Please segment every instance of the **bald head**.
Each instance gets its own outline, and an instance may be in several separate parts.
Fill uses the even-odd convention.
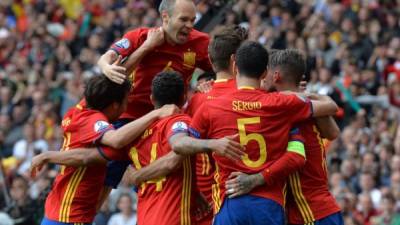
[[[159,6],[159,13],[161,14],[165,11],[171,16],[174,10],[176,4],[180,2],[194,2],[191,0],[162,0]]]

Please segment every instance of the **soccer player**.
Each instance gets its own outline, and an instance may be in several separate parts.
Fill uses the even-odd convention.
[[[138,197],[138,225],[186,225],[195,223],[191,214],[193,211],[194,197],[196,197],[195,187],[194,160],[190,157],[186,157],[175,154],[171,149],[171,140],[174,140],[174,136],[182,133],[189,134],[188,126],[190,123],[190,117],[185,114],[177,114],[157,121],[147,128],[142,137],[135,142],[130,150],[129,154],[138,173],[146,173],[146,171],[140,169],[144,166],[148,165],[157,158],[172,153],[174,156],[169,159],[169,163],[173,165],[168,175],[159,177],[156,180],[148,181],[139,186]],[[184,97],[185,93],[184,82],[182,78],[179,74],[172,72],[166,72],[158,75],[154,78],[152,86],[152,99],[156,109],[166,104],[175,104],[181,107],[185,101]],[[219,141],[206,141],[196,142],[196,148],[204,149],[208,147],[218,150],[220,148],[214,144]],[[240,149],[239,142],[236,147]],[[143,176],[137,173],[137,177]],[[232,140],[224,139],[229,142]],[[136,181],[138,184],[142,181]]]
[[[338,136],[339,130],[332,117],[324,118],[309,119],[296,125],[305,141],[306,163],[301,171],[297,171],[289,176],[288,183],[289,190],[287,195],[286,208],[289,224],[311,224],[342,225],[343,221],[339,207],[329,190],[327,177],[326,154],[322,138],[334,139]],[[269,79],[263,82],[265,90],[290,91],[296,91],[299,84],[305,71],[306,63],[302,54],[296,50],[286,49],[288,50],[278,50],[271,54],[269,62]],[[244,174],[238,174],[226,182],[231,186],[235,187],[235,196],[243,194],[251,190],[258,183],[257,176],[253,176]]]
[[[306,156],[307,160],[303,169],[289,176],[288,184],[289,189],[286,206],[289,224],[299,224],[344,225],[343,220],[340,212],[340,208],[332,195],[329,191],[326,160],[326,150],[323,143],[322,138],[325,137],[329,139],[333,139],[337,137],[339,130],[332,117],[321,120],[310,119],[299,124],[298,125],[300,132],[305,139]],[[305,70],[305,61],[301,53],[295,50],[281,50],[272,55],[269,66],[271,73],[275,73],[274,84],[275,88],[279,91],[288,90],[293,91],[297,91],[297,87]],[[326,126],[327,123],[331,130],[328,134],[320,133],[325,129],[317,129],[322,126]]]
[[[100,57],[98,64],[104,74],[113,81],[119,83],[126,79],[126,75],[130,75],[129,78],[133,85],[129,95],[127,110],[122,114],[118,123],[123,124],[134,119],[139,118],[153,109],[150,99],[152,80],[156,74],[162,71],[169,71],[173,70],[179,72],[183,76],[185,83],[185,87],[187,87],[193,72],[196,67],[200,68],[206,71],[211,71],[212,68],[208,58],[207,48],[209,43],[209,38],[207,34],[198,31],[193,28],[196,15],[196,9],[192,0],[162,0],[159,7],[162,21],[162,27],[158,28],[140,28],[127,32],[122,39],[114,43],[108,51]],[[105,186],[116,187],[122,177],[128,162],[113,162],[108,165],[107,177]],[[122,67],[120,64],[122,58],[126,61]]]
[[[158,28],[140,28],[127,32],[122,39],[113,44],[110,49],[99,59],[98,64],[105,75],[115,82],[120,83],[126,78],[127,70],[134,70],[130,77],[134,87],[130,93],[127,111],[120,118],[127,119],[137,118],[152,110],[153,106],[149,98],[150,94],[151,82],[155,75],[162,71],[169,71],[173,70],[179,72],[183,76],[186,88],[196,66],[206,71],[212,71],[208,56],[207,48],[209,43],[209,38],[207,34],[198,31],[193,28],[196,15],[196,9],[192,0],[162,0],[159,9],[162,21],[162,27]],[[123,66],[112,62],[119,61],[117,57],[128,58]]]
[[[216,184],[213,188],[213,196],[215,200],[215,208],[217,213],[213,224],[284,224],[284,211],[283,207],[284,199],[285,176],[304,165],[304,149],[301,142],[295,141],[289,142],[289,131],[294,124],[307,119],[312,116],[322,116],[335,114],[337,107],[333,101],[311,101],[301,98],[296,95],[288,95],[280,93],[268,93],[259,89],[261,79],[267,74],[268,52],[263,46],[255,42],[246,42],[236,52],[236,64],[239,72],[236,78],[238,90],[203,104],[192,120],[191,127],[198,132],[198,136],[202,138],[216,138],[221,137],[239,132],[240,143],[245,146],[245,155],[240,162],[233,162],[213,154],[217,167],[215,178]],[[225,182],[233,171],[248,173],[257,173],[263,171],[259,176],[263,177],[262,183],[265,183],[248,194],[237,198],[226,198]],[[175,151],[181,154],[190,154],[197,153],[192,149],[186,149],[185,145],[188,141],[186,136],[180,134],[175,142],[185,147],[174,147]]]
[[[213,68],[216,73],[216,79],[212,86],[211,92],[203,93],[195,93],[189,101],[185,112],[192,117],[196,111],[205,102],[216,98],[232,91],[236,90],[236,82],[233,69],[234,59],[234,54],[241,44],[247,37],[247,32],[245,29],[238,26],[229,26],[221,29],[214,34],[209,46],[209,55]],[[197,186],[202,194],[206,197],[209,203],[213,204],[212,195],[212,185],[214,182],[215,163],[211,155],[204,153],[196,154],[196,176]],[[210,225],[212,222],[213,216],[211,211],[207,216],[198,221],[199,224],[206,225]]]
[[[114,130],[110,122],[117,120],[126,107],[128,93],[130,89],[130,84],[126,81],[121,84],[116,84],[104,76],[96,76],[89,80],[84,92],[85,101],[80,102],[85,104],[84,108],[81,103],[70,109],[65,116],[62,122],[62,126],[64,133],[64,140],[62,152],[47,152],[35,157],[32,163],[32,168],[34,172],[36,166],[40,167],[44,162],[62,163],[69,166],[62,166],[60,172],[56,178],[51,191],[46,201],[45,210],[45,217],[42,222],[43,225],[51,224],[91,223],[95,215],[97,206],[103,190],[101,187],[104,182],[106,168],[104,164],[107,160],[103,159],[101,164],[90,166],[86,166],[85,159],[80,161],[82,164],[63,158],[59,158],[53,161],[53,156],[63,153],[74,152],[72,148],[81,148],[97,146],[98,150],[106,157],[118,159],[117,150],[113,150],[105,146],[99,146],[99,144],[104,142],[103,138],[109,142],[118,142],[123,143],[125,137],[119,138],[120,135],[129,136],[133,139],[138,136],[145,128],[149,124],[156,119],[162,110],[155,111],[127,125],[124,129]],[[72,167],[76,165],[84,165],[79,167]],[[84,154],[90,154],[90,152],[84,152]]]
[[[108,158],[115,159],[126,157],[130,157],[134,166],[139,170],[129,176],[130,181],[139,186],[139,206],[138,218],[139,224],[189,224],[192,219],[188,216],[191,211],[191,202],[192,196],[195,190],[192,190],[193,175],[189,172],[192,170],[188,166],[189,161],[169,150],[168,140],[165,135],[183,132],[187,132],[187,126],[185,121],[189,118],[187,115],[180,114],[175,116],[165,118],[153,123],[143,134],[134,145],[130,145],[126,150],[108,151],[103,148],[96,149],[92,148],[79,148],[69,151],[46,153],[46,159],[44,162],[39,156],[34,158],[35,163],[33,167],[39,166],[45,162],[49,162],[71,166],[94,165],[104,163]],[[164,72],[155,78],[153,88],[153,97],[155,104],[158,109],[165,106],[165,102],[172,102],[176,104],[181,105],[184,100],[184,83],[180,75],[173,72]],[[233,158],[240,158],[240,153],[241,147],[239,143],[232,141],[230,137],[217,140],[194,140],[195,148],[206,149],[210,146],[217,154]],[[180,209],[172,210],[171,206],[176,205],[178,197],[181,204]],[[101,187],[102,180],[98,180],[96,188]],[[186,172],[182,171],[175,171],[180,167],[184,167]],[[183,193],[185,198],[180,197]],[[156,187],[154,190],[152,183]],[[160,192],[161,189],[165,191]]]

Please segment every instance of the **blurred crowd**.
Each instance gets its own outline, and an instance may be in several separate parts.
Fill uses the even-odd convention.
[[[308,69],[304,79],[308,81],[307,91],[331,96],[341,108],[335,118],[343,131],[336,141],[325,143],[328,151],[329,184],[334,195],[342,207],[346,225],[400,225],[400,1],[379,0],[282,0],[238,0],[224,2],[232,6],[226,12],[220,25],[239,24],[249,30],[249,39],[258,41],[270,49],[296,48],[302,50],[307,57]],[[29,176],[29,164],[34,155],[44,151],[61,149],[63,137],[60,127],[61,119],[65,112],[79,100],[82,94],[85,79],[99,73],[96,63],[101,54],[128,30],[143,26],[152,27],[161,25],[156,8],[158,1],[138,0],[0,0],[0,150],[3,168],[0,183],[0,210],[0,224],[12,224],[11,217],[15,224],[37,224],[43,215],[43,203],[58,168],[52,165],[33,181]],[[123,182],[101,209],[96,219],[96,224],[136,224],[135,195],[131,188]],[[198,19],[220,1],[197,0]],[[10,198],[3,194],[7,183]]]

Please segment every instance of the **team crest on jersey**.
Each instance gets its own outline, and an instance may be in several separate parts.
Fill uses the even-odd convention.
[[[184,132],[186,132],[188,129],[188,127],[186,123],[184,122],[178,121],[180,122],[175,122],[172,127],[172,129],[173,133]]]
[[[98,121],[94,124],[94,128],[95,132],[101,132],[105,130],[109,127],[109,123],[105,121]]]
[[[189,50],[189,51],[184,53],[184,66],[191,68],[193,68],[195,66],[196,58],[196,53]]]
[[[128,39],[124,38],[122,39],[115,43],[115,44],[118,48],[127,49],[130,47],[130,41]]]

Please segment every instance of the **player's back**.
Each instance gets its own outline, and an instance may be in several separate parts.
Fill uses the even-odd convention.
[[[309,119],[309,120],[299,123],[297,127],[299,128],[301,134],[305,140],[304,144],[306,152],[306,163],[302,170],[296,172],[289,177],[288,184],[289,189],[286,207],[290,223],[295,224],[302,224],[309,223],[340,211],[340,209],[331,193],[329,192],[326,159],[326,152],[323,141],[314,119]]]
[[[208,35],[194,29],[190,32],[187,43],[174,45],[165,42],[144,56],[133,72],[130,77],[135,88],[131,90],[127,112],[120,117],[125,118],[138,118],[142,116],[153,109],[149,96],[151,92],[151,83],[156,74],[163,71],[173,70],[182,74],[184,81],[188,84],[195,68],[199,67],[205,70],[212,70],[211,66],[209,62],[207,50],[209,41]],[[111,49],[114,50],[124,57],[128,56],[141,46],[147,38],[149,28],[140,28],[128,32],[124,36],[124,38],[112,45]]]
[[[60,172],[56,177],[52,189],[46,201],[45,210],[45,214],[48,219],[63,222],[84,222],[88,223],[92,222],[96,212],[99,196],[103,186],[105,175],[105,165],[94,165],[92,166],[72,167],[61,166]],[[93,147],[95,142],[99,139],[106,130],[112,129],[112,126],[107,122],[107,118],[100,112],[82,107],[86,103],[82,102],[68,111],[64,117],[62,124],[64,135],[64,142],[62,148],[63,152],[74,148],[82,148]]]
[[[215,166],[214,159],[210,156],[212,154],[202,153],[196,155],[196,184],[199,189],[210,203],[212,203],[212,194],[211,187],[214,182],[214,176]],[[234,91],[237,89],[235,79],[219,79],[214,81],[211,91],[207,93],[196,93],[190,100],[188,106],[185,111],[188,115],[192,117],[199,108],[206,102],[217,98],[218,97]]]
[[[155,180],[146,182],[140,185],[138,192],[138,225],[183,225],[192,224],[191,219],[191,206],[193,202],[192,193],[193,182],[192,165],[191,158],[187,156],[184,160],[180,168],[168,175]],[[133,145],[129,152],[129,154],[136,168],[139,169],[147,165],[153,161],[171,152],[171,149],[168,140],[172,135],[185,129],[187,130],[187,125],[191,119],[186,115],[181,114],[168,117],[160,120],[153,123]]]
[[[311,105],[294,95],[286,95],[278,93],[267,93],[261,90],[253,90],[244,88],[206,103],[193,118],[192,125],[195,130],[199,131],[203,138],[221,138],[225,136],[239,133],[240,139],[240,143],[245,146],[246,155],[240,162],[234,162],[226,158],[214,155],[218,165],[215,177],[217,184],[213,188],[214,197],[217,212],[225,196],[225,182],[232,171],[239,171],[250,174],[259,172],[267,168],[286,152],[289,135],[289,131],[294,123],[307,118],[311,116]],[[282,205],[283,201],[284,181],[268,188],[262,186],[252,191],[251,194],[271,199]]]

